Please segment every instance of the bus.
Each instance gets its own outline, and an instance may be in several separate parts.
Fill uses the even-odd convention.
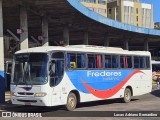
[[[151,92],[152,88],[152,80],[151,57],[150,52],[144,51],[128,51],[121,48],[107,47],[87,45],[71,45],[66,47],[55,46],[39,47],[22,50],[16,52],[13,58],[12,68],[11,83],[11,100],[13,104],[25,105],[36,106],[56,106],[63,105],[67,110],[71,111],[76,108],[77,104],[85,102],[120,98],[125,102],[130,102],[132,96],[136,96],[145,94]]]

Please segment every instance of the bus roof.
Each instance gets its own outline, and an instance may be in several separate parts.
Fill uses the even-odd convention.
[[[157,61],[153,60],[152,59],[151,64],[160,64],[160,61]]]
[[[150,55],[150,52],[146,51],[133,51],[123,50],[122,48],[114,47],[106,47],[102,46],[86,45],[71,45],[67,46],[47,46],[37,47],[25,49],[17,51],[15,54],[24,53],[46,53],[50,51],[72,51],[79,52],[77,51],[85,52],[106,53],[124,54],[142,55]]]

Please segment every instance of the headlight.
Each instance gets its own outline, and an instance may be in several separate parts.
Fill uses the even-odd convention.
[[[37,93],[35,93],[34,97],[43,97],[47,95],[47,93],[41,92]]]
[[[17,93],[15,92],[11,92],[11,96],[17,96]]]

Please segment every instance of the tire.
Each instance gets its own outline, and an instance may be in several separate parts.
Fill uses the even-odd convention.
[[[76,107],[77,103],[77,99],[75,94],[74,93],[70,93],[68,96],[67,101],[67,103],[65,107],[66,107],[66,110],[71,111],[73,111]]]
[[[125,103],[129,103],[131,100],[131,90],[128,88],[126,88],[124,92],[124,96],[123,101]]]

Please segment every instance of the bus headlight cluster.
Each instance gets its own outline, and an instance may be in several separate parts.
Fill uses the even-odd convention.
[[[41,92],[37,93],[36,92],[34,96],[37,97],[43,97],[47,95],[47,93]]]
[[[17,96],[17,93],[15,92],[11,92],[11,96]]]

